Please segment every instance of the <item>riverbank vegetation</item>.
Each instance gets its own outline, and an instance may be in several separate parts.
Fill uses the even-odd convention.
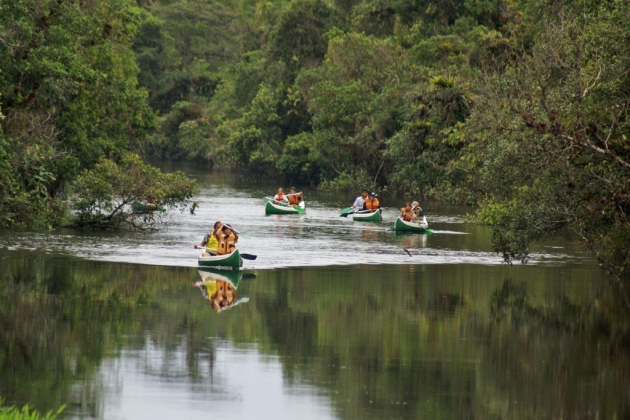
[[[138,150],[155,124],[155,112],[148,106],[146,90],[138,85],[136,57],[131,47],[140,19],[140,10],[125,0],[83,2],[47,0],[20,0],[3,3],[0,9],[0,227],[55,227],[62,223],[68,213],[67,198],[81,193],[81,200],[94,200],[92,191],[75,189],[74,184],[80,174],[92,170],[104,158],[114,166],[123,165],[131,152]],[[185,202],[195,190],[194,183],[185,181],[180,173],[167,181],[178,180],[165,199],[169,202]],[[79,225],[83,219],[79,218],[71,222]],[[115,195],[108,198],[114,201],[121,199]]]
[[[480,206],[476,220],[495,226],[494,246],[508,260],[527,261],[530,243],[569,227],[596,253],[601,265],[619,279],[626,275],[630,262],[630,145],[627,113],[630,105],[630,9],[624,0],[565,2],[553,0],[284,0],[90,1],[86,2],[18,0],[0,8],[1,107],[0,160],[0,226],[56,225],[61,222],[69,196],[84,195],[74,203],[92,202],[91,189],[76,183],[79,176],[105,160],[123,168],[128,153],[153,154],[163,158],[197,160],[211,167],[284,177],[294,184],[310,184],[329,189],[369,188],[415,197],[423,196]],[[165,188],[175,194],[164,198],[164,203],[185,203],[194,191],[193,183],[184,188]],[[112,214],[104,212],[77,219],[95,226]],[[125,198],[112,195],[108,201],[119,203]],[[174,185],[185,185],[181,174]]]

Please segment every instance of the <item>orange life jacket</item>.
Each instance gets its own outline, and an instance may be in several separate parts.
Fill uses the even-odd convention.
[[[233,232],[228,235],[220,234],[218,251],[217,254],[222,255],[228,254],[232,252],[236,249],[235,245],[237,240]]]
[[[401,208],[401,212],[403,212],[403,220],[408,222],[412,221],[415,215],[414,211],[411,209],[407,210],[405,206],[404,208]]]
[[[301,200],[301,194],[296,194],[298,195],[290,195],[288,196],[289,204],[292,205],[299,205],[299,204]]]
[[[283,201],[285,194],[283,193],[278,193],[278,195],[277,193],[275,197],[274,195],[274,200],[281,201]]]
[[[379,201],[377,198],[373,197],[368,197],[365,201],[365,208],[366,210],[370,210],[370,212],[373,212],[379,208]]]

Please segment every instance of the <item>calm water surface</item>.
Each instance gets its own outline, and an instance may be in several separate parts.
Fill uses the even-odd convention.
[[[65,418],[145,419],[201,418],[268,419],[513,418],[630,418],[630,316],[620,303],[620,292],[607,281],[590,256],[561,238],[537,248],[531,264],[504,266],[491,250],[487,228],[463,224],[467,210],[428,202],[424,207],[434,235],[397,235],[387,231],[401,203],[388,203],[381,224],[359,223],[336,216],[354,198],[306,190],[307,213],[299,216],[265,216],[261,197],[272,194],[277,185],[249,185],[186,167],[201,185],[197,213],[171,213],[169,229],[158,233],[0,232],[0,395],[10,404],[29,404],[45,411],[66,404]],[[227,221],[243,232],[240,250],[259,256],[241,274],[201,271],[196,268],[197,251],[192,248],[216,219]],[[227,286],[236,305],[217,313],[206,296],[209,289]]]

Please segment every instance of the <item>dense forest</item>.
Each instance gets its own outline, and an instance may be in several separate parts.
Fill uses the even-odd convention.
[[[2,106],[0,161],[0,226],[59,225],[69,201],[79,211],[81,224],[99,226],[112,219],[118,203],[113,197],[152,197],[173,206],[190,199],[196,186],[179,174],[159,174],[142,162],[142,156],[197,160],[211,167],[283,177],[297,184],[309,184],[332,190],[367,187],[399,195],[418,196],[476,205],[478,221],[494,226],[493,246],[508,260],[527,260],[530,243],[569,227],[596,253],[601,265],[617,278],[626,276],[630,261],[630,152],[628,111],[630,104],[630,6],[626,0],[593,1],[529,0],[186,0],[109,0],[17,0],[0,6],[0,87]],[[129,187],[128,169],[144,175],[141,189]]]

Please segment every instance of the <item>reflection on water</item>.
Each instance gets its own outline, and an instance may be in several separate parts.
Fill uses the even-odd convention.
[[[204,298],[208,300],[211,305],[216,312],[220,312],[231,308],[239,304],[248,302],[250,298],[244,297],[237,300],[237,290],[239,282],[244,273],[237,271],[201,269],[198,272],[202,279],[193,283],[193,286],[199,288]]]
[[[401,247],[408,248],[426,248],[428,241],[428,236],[430,235],[424,234],[409,234],[395,233],[395,236],[399,239]]]
[[[194,269],[90,262],[41,257],[36,259],[8,258],[2,253],[0,280],[0,394],[11,403],[23,404],[27,402],[44,411],[66,404],[68,418],[207,418],[210,414],[226,418],[367,418],[626,418],[630,413],[627,377],[630,373],[630,316],[619,302],[619,290],[606,284],[602,272],[584,267],[451,265],[367,266],[272,270],[240,273],[205,272]],[[233,283],[235,292],[251,300],[216,316],[193,282]]]

